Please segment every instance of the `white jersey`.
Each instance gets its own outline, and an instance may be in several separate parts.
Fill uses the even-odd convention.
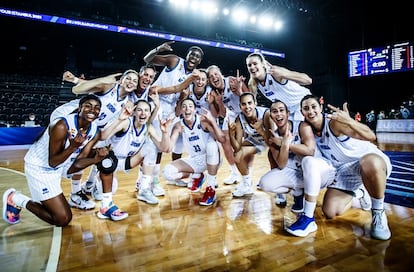
[[[119,132],[113,135],[107,142],[111,144],[113,148],[115,155],[119,158],[125,158],[133,155],[140,151],[147,139],[148,130],[148,126],[146,124],[142,126],[142,128],[138,130],[134,125],[135,117],[131,117],[127,120],[129,120],[129,124],[128,129],[124,132]]]
[[[201,125],[201,122],[199,117],[196,113],[194,122],[191,128],[186,124],[182,118],[180,121],[183,127],[182,136],[185,148],[190,157],[193,156],[197,156],[208,153],[206,152],[207,143],[211,141],[215,141],[212,135],[208,131],[204,131]]]
[[[87,132],[86,131],[87,136],[85,140],[66,160],[66,161],[54,168],[49,166],[49,142],[50,138],[49,131],[50,126],[46,128],[39,140],[32,144],[29,150],[24,158],[25,162],[35,165],[47,168],[54,169],[60,168],[72,163],[76,158],[89,141],[93,139],[97,135],[98,131],[97,125],[93,122],[92,122]],[[75,137],[78,133],[78,114],[74,113],[69,115],[65,117],[61,117],[65,122],[67,126],[70,133],[71,138]],[[66,138],[65,148],[67,148],[70,144],[69,138]],[[59,121],[56,118],[55,122]]]
[[[211,87],[209,86],[206,87],[203,94],[199,97],[193,92],[194,86],[192,83],[189,87],[190,92],[188,97],[195,101],[196,109],[196,113],[199,114],[203,114],[202,110],[200,109],[206,109],[204,110],[210,111],[209,106],[209,104],[207,100],[207,97],[211,90]]]
[[[294,81],[288,80],[283,84],[274,79],[270,74],[266,74],[265,82],[264,86],[257,84],[257,86],[261,93],[268,99],[273,102],[276,100],[280,100],[284,102],[287,106],[290,113],[290,118],[293,120],[304,120],[304,118],[300,111],[300,102],[302,98],[306,95],[311,94],[310,90]]]
[[[223,103],[226,107],[229,110],[237,114],[239,114],[241,112],[240,105],[240,97],[230,90],[229,77],[225,77],[224,80],[224,89],[222,97]]]
[[[127,95],[123,98],[120,98],[120,84],[115,84],[112,88],[107,91],[103,93],[99,93],[95,94],[100,98],[102,104],[100,113],[99,117],[96,121],[99,128],[102,128],[110,121],[121,111],[123,106],[129,99],[129,95]]]
[[[188,78],[192,74],[186,72],[186,64],[184,58],[180,58],[176,66],[170,69],[166,65],[162,71],[153,85],[163,87],[168,87],[176,85],[181,83]],[[174,93],[170,94],[159,94],[160,105],[160,109],[162,109],[162,119],[166,119],[170,115],[174,113],[175,115],[175,107],[179,99],[180,93]]]
[[[149,89],[148,87],[143,90],[143,92],[139,95],[138,95],[134,92],[133,92],[128,95],[130,99],[133,103],[135,103],[139,100],[142,100],[149,101]]]
[[[53,111],[51,114],[50,118],[50,122],[52,122],[57,118],[63,117],[68,115],[72,113],[76,110],[78,109],[79,105],[80,99],[75,99],[61,105],[54,110]]]
[[[291,140],[290,144],[301,144],[301,140],[299,130],[299,128],[301,121],[290,121],[292,126],[291,127],[292,140]],[[293,169],[299,169],[301,164],[301,161],[303,156],[295,154],[289,150],[288,159],[287,165],[286,166]],[[278,129],[276,128],[274,132],[278,136],[282,137],[284,136],[280,135]]]
[[[325,158],[332,162],[335,167],[339,167],[344,164],[351,162],[359,161],[361,158],[363,156],[370,153],[374,153],[380,155],[387,163],[390,168],[389,158],[375,145],[371,142],[357,139],[344,135],[338,137],[333,134],[329,127],[329,119],[325,116],[324,122],[324,126],[320,136],[315,135],[316,143],[320,151]]]
[[[263,148],[266,147],[266,143],[264,139],[250,124],[246,119],[243,113],[239,114],[240,123],[242,127],[244,134],[244,140],[249,142],[254,145],[254,146]],[[256,112],[257,118],[259,120],[263,120],[265,114],[268,109],[264,107],[259,107],[259,106],[255,108]]]

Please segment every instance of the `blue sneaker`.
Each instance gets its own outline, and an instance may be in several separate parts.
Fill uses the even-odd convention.
[[[287,228],[286,227],[286,231],[293,235],[301,237],[305,237],[309,234],[316,231],[317,230],[317,226],[313,217],[308,217],[304,214],[301,214],[297,220],[297,221]]]
[[[304,211],[304,194],[303,194],[299,196],[293,196],[294,200],[294,202],[291,208],[291,211],[295,213],[300,213]]]
[[[202,198],[199,202],[200,205],[205,206],[209,206],[213,204],[215,202],[216,198],[215,190],[210,186],[208,186]]]

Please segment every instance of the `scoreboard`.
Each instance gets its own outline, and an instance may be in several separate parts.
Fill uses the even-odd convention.
[[[414,44],[411,42],[404,42],[406,43],[401,43],[390,46],[371,48],[357,51],[352,51],[348,53],[348,77],[358,77],[377,74],[381,74],[404,71],[413,70],[414,68]]]

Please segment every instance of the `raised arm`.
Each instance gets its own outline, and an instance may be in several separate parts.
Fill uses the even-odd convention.
[[[241,150],[243,137],[243,130],[240,121],[239,117],[237,117],[234,123],[231,123],[229,119],[228,122],[228,130],[229,134],[230,142],[233,148],[234,152],[235,153],[236,153]]]
[[[170,126],[172,122],[172,118],[168,118],[167,120],[159,120],[162,135],[161,140],[157,133],[152,125],[149,125],[149,134],[153,142],[161,152],[167,152],[169,151],[170,143],[170,135],[168,134],[169,130],[169,126]]]
[[[291,80],[301,85],[308,85],[312,84],[312,79],[305,73],[290,70],[286,68],[274,65],[271,65],[271,64],[267,62],[268,69],[268,73],[269,73],[276,79],[280,82],[283,83],[287,80]]]
[[[103,92],[108,89],[119,80],[115,79],[123,74],[121,73],[117,73],[110,75],[90,80],[86,80],[78,81],[80,82],[76,85],[72,87],[72,92],[75,94],[79,94],[96,93]]]
[[[332,131],[336,136],[345,135],[358,139],[363,140],[370,141],[372,142],[376,140],[376,136],[374,132],[366,125],[361,122],[359,122],[350,117],[348,109],[347,102],[343,103],[343,111],[339,107],[335,107],[329,104],[328,103],[328,108],[332,110],[333,113],[327,116],[331,119],[330,123],[330,127]]]
[[[146,54],[143,59],[147,64],[153,64],[159,66],[166,66],[170,68],[174,67],[178,62],[179,61],[179,57],[175,55],[171,54],[165,55],[159,55],[158,53],[169,51],[173,51],[172,47],[171,46],[174,42],[175,41],[170,41],[162,44],[153,49]]]
[[[225,143],[226,139],[225,135],[221,129],[219,127],[216,121],[216,120],[209,111],[203,108],[202,107],[202,112],[200,115],[200,119],[203,125],[203,128],[207,130],[211,133],[215,140],[221,143]]]

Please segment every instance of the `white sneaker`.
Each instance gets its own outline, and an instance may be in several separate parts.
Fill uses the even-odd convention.
[[[384,209],[379,210],[377,209],[373,209],[372,212],[371,234],[371,237],[375,239],[382,240],[386,240],[390,239],[391,235],[390,229],[389,229],[386,215]]]
[[[238,197],[243,197],[244,195],[248,195],[253,194],[253,190],[251,185],[246,183],[247,182],[242,182],[238,184],[233,192],[232,191],[233,196]]]
[[[73,207],[84,210],[94,209],[96,205],[96,204],[87,197],[87,195],[80,190],[80,191],[75,194],[71,194],[68,202],[71,207]]]
[[[96,181],[97,183],[97,178],[92,179],[94,180],[87,180],[86,182],[82,183],[81,187],[83,192],[86,194],[91,195],[94,187],[95,187]]]
[[[102,181],[98,180],[93,188],[93,189],[91,194],[94,199],[98,201],[101,201],[103,198],[103,194]]]
[[[285,194],[275,194],[275,205],[279,207],[283,208],[287,206],[287,199]]]
[[[362,184],[356,193],[356,197],[358,198],[360,205],[363,210],[367,211],[371,210],[372,205],[371,198],[369,194],[365,188]]]
[[[155,196],[164,196],[165,194],[165,192],[158,179],[159,178],[154,178],[152,182],[152,191]]]
[[[150,188],[144,188],[146,189],[141,189],[138,194],[137,199],[145,202],[149,204],[158,204],[159,202],[158,200],[153,193]]]
[[[230,176],[223,180],[223,183],[227,185],[231,185],[238,182],[239,178],[239,176],[237,174],[233,173],[231,174],[230,175]]]

